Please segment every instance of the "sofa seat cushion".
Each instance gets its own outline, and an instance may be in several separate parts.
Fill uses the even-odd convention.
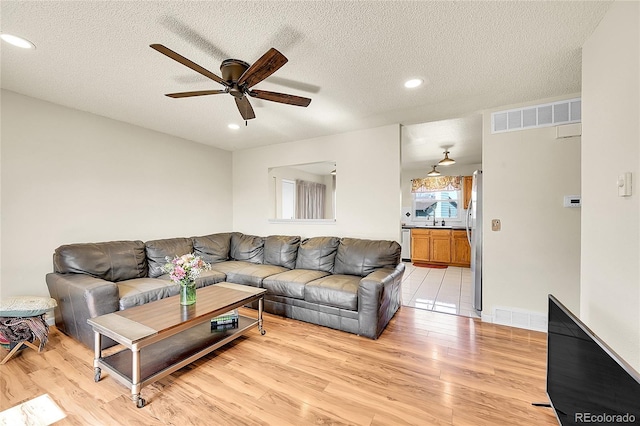
[[[196,288],[200,288],[215,284],[221,282],[225,281],[227,275],[219,271],[211,270],[203,270],[200,275],[195,281]],[[167,281],[171,281],[169,273],[156,278]]]
[[[211,265],[213,271],[217,271],[226,275],[231,272],[252,265],[252,263],[245,261],[227,261],[223,262],[216,263]]]
[[[253,264],[251,263],[244,267],[230,271],[226,274],[227,276],[226,281],[233,283],[253,286],[256,287],[262,287],[262,283],[264,278],[287,271],[287,268],[275,265]]]
[[[308,302],[356,311],[358,308],[358,289],[361,277],[350,275],[331,275],[309,282],[306,286],[304,299]]]
[[[226,274],[216,270],[203,270],[198,278],[195,280],[196,288],[199,288],[215,284],[226,280]]]
[[[262,287],[267,289],[269,294],[300,299],[304,299],[305,295],[305,288],[306,284],[312,281],[323,277],[329,275],[328,272],[300,269],[294,269],[273,275],[265,278],[262,283]]]
[[[122,310],[141,305],[175,295],[179,294],[179,286],[170,281],[167,274],[167,279],[145,278],[141,278],[122,281],[117,283],[119,295],[119,309]]]

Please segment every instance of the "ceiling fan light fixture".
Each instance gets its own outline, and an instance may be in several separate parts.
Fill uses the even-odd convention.
[[[432,177],[439,176],[442,174],[436,169],[436,165],[433,165],[432,168],[432,170],[426,175]]]
[[[17,36],[9,34],[4,33],[0,34],[0,38],[10,44],[24,49],[34,49],[36,48],[35,44],[24,38]]]
[[[452,159],[448,157],[449,151],[444,151],[445,157],[437,164],[443,166],[455,164],[455,160]]]
[[[247,62],[235,59],[227,59],[223,61],[220,67],[222,78],[176,52],[161,44],[151,44],[150,47],[157,51],[208,78],[222,85],[225,89],[192,91],[166,94],[166,96],[173,98],[182,98],[218,94],[229,94],[233,96],[239,112],[245,122],[255,118],[255,114],[248,97],[253,97],[273,102],[303,107],[310,105],[311,99],[293,95],[261,90],[249,90],[255,85],[261,82],[283,66],[288,60],[284,55],[274,48],[270,49],[250,66]]]
[[[414,79],[407,80],[404,84],[405,88],[415,88],[423,84],[423,80],[418,78],[414,78]]]

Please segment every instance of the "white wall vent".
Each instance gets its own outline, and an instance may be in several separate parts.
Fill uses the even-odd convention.
[[[547,332],[547,316],[538,312],[528,311],[514,308],[500,307],[496,307],[493,311],[492,323],[538,331]]]
[[[492,126],[492,133],[498,133],[535,128],[553,126],[564,124],[577,123],[581,122],[581,98],[576,98],[557,102],[504,111],[495,112],[491,114]]]
[[[556,139],[563,139],[581,136],[581,123],[571,123],[573,124],[560,125],[555,127],[556,131]]]

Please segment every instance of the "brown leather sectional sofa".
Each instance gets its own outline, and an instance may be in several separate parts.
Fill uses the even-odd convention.
[[[266,288],[264,310],[268,312],[377,339],[401,304],[401,283],[404,267],[400,260],[400,245],[394,241],[328,237],[315,237],[302,240],[299,236],[278,235],[263,237],[233,232],[186,238],[177,238],[149,241],[119,241],[63,245],[55,250],[53,258],[54,272],[47,274],[46,279],[50,294],[58,303],[55,313],[56,327],[92,349],[94,339],[93,332],[87,323],[87,319],[178,294],[179,289],[162,270],[167,258],[192,253],[201,256],[213,269],[203,272],[196,282],[197,287],[212,285],[223,281]],[[105,348],[114,342],[105,341]]]

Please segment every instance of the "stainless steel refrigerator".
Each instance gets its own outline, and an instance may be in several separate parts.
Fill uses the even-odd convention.
[[[474,309],[478,312],[482,310],[482,225],[483,221],[482,210],[483,206],[482,193],[482,170],[476,170],[473,174],[471,200],[467,212],[466,220],[467,236],[471,249],[471,272],[472,284],[471,289]]]

